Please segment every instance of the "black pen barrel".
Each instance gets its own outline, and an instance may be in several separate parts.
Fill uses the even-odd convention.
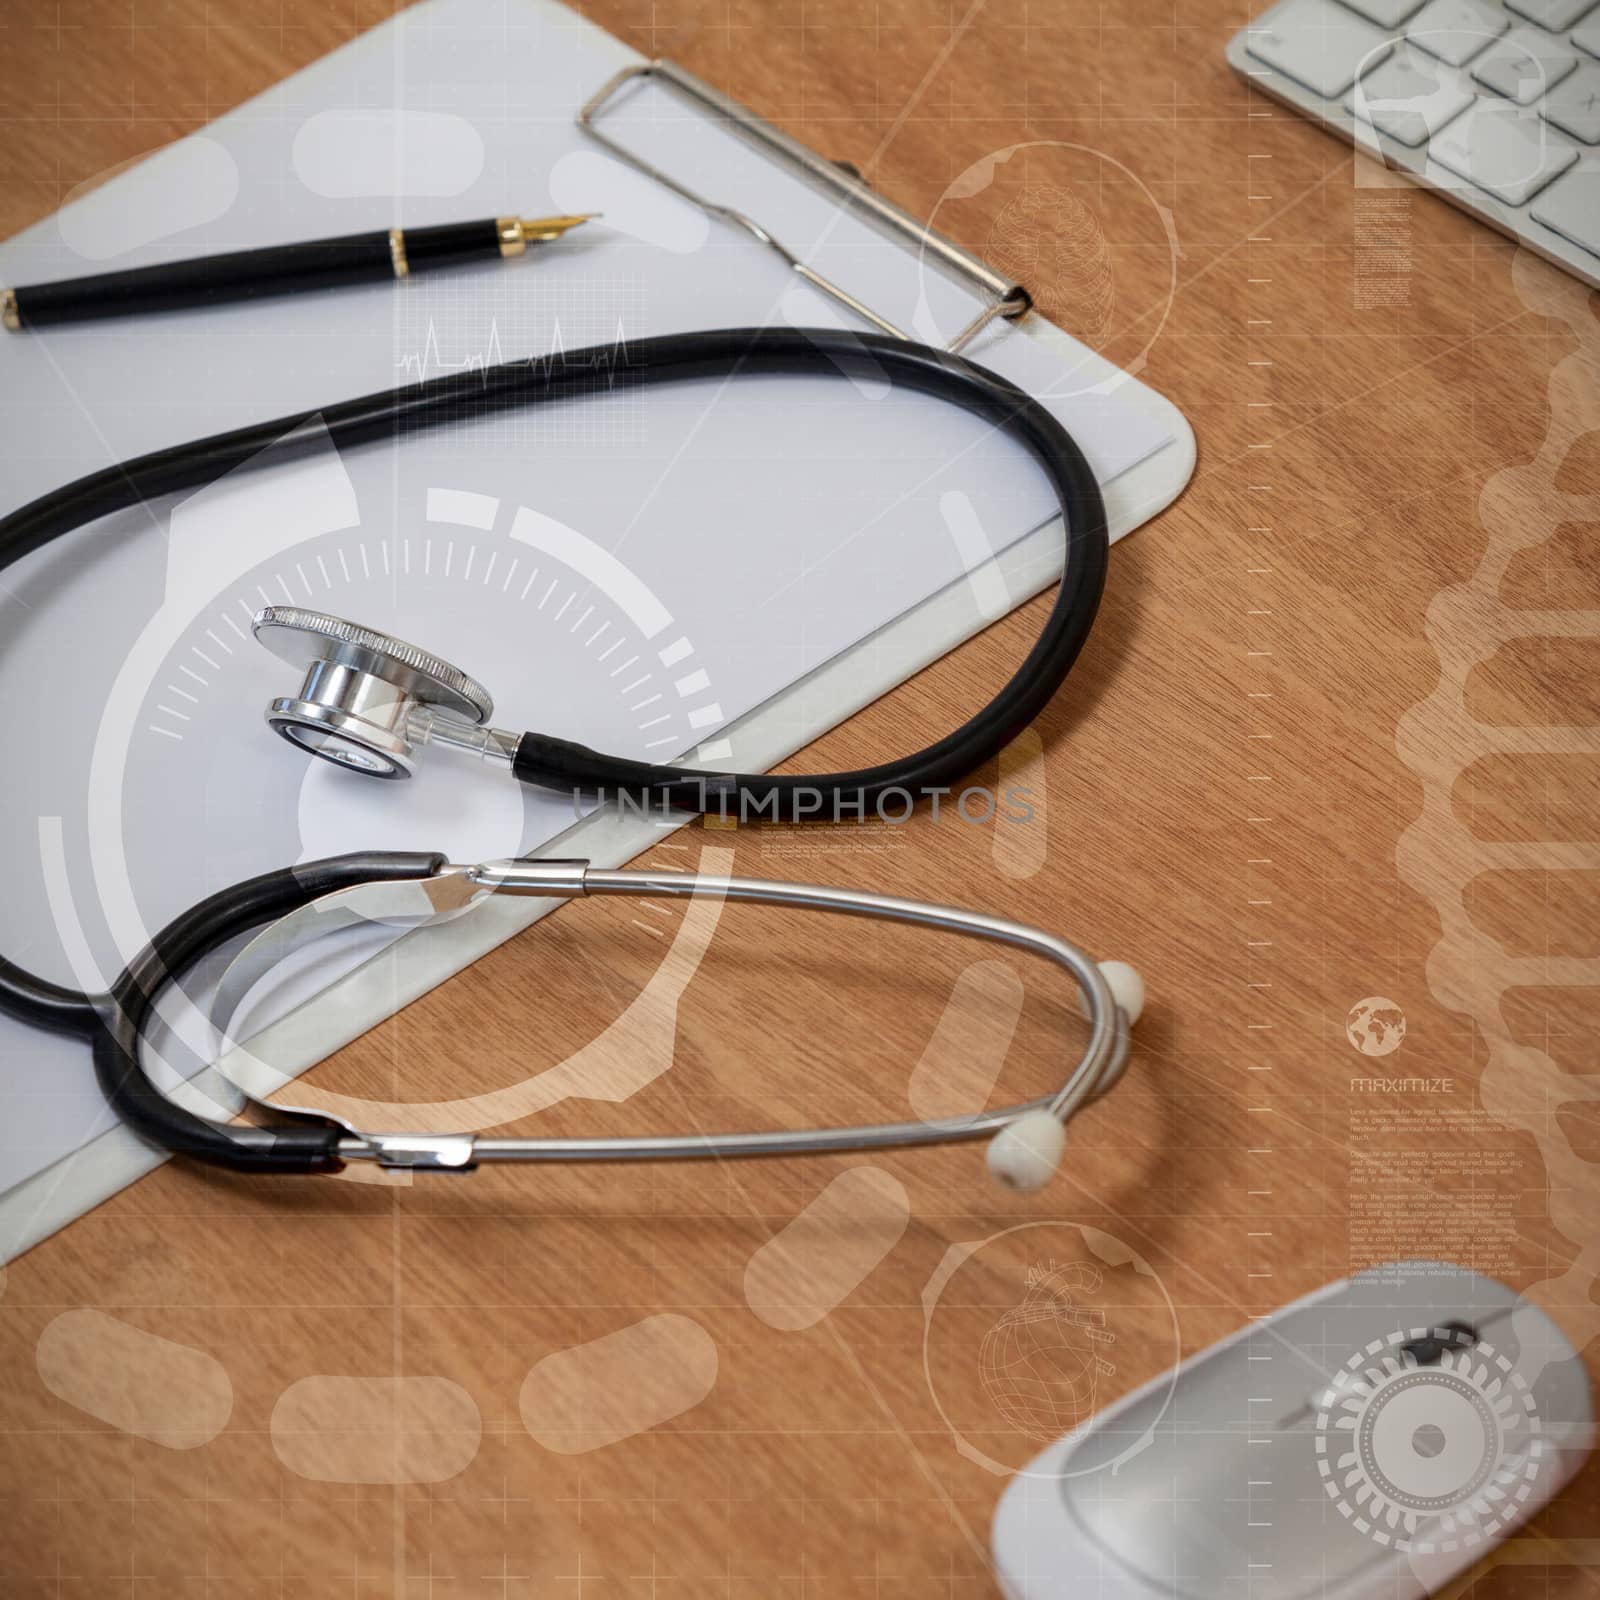
[[[410,271],[421,271],[439,267],[452,267],[491,257],[498,258],[502,253],[501,224],[495,219],[404,229],[403,242],[405,260]]]
[[[389,280],[397,275],[389,230],[382,230],[330,239],[199,257],[18,288],[13,292],[16,320],[27,328],[193,308],[311,290]]]
[[[322,240],[201,257],[17,288],[6,310],[19,328],[35,328],[109,318],[171,311],[396,279],[410,272],[457,265],[502,254],[499,224],[493,219],[409,229],[382,230]]]
[[[506,217],[406,229],[391,229],[183,260],[0,291],[0,322],[13,331],[80,322],[201,307],[404,278],[411,273],[522,254],[528,245],[550,241],[590,218],[578,215],[528,220]]]

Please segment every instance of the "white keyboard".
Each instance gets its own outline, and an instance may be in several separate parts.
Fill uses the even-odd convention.
[[[1235,37],[1228,46],[1229,63],[1259,89],[1319,122],[1595,287],[1600,288],[1600,0],[1327,0],[1281,0]]]

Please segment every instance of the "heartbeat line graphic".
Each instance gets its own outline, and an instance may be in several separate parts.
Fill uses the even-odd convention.
[[[421,354],[406,353],[395,365],[406,377],[422,381],[435,374],[465,371],[482,371],[492,366],[502,364],[505,358],[501,343],[497,319],[491,319],[486,346],[482,353],[472,352],[455,361],[445,359],[440,349],[435,322],[430,317]]]
[[[480,351],[470,351],[457,360],[446,359],[441,349],[435,322],[430,317],[421,351],[405,353],[394,365],[408,378],[421,382],[434,375],[467,372],[484,374],[506,362],[497,319],[491,319],[484,348]],[[586,360],[578,364],[569,360],[565,337],[558,319],[553,325],[548,354],[526,358],[564,367],[569,365],[614,370],[627,365],[627,337],[619,317],[610,345],[597,344],[589,348]]]

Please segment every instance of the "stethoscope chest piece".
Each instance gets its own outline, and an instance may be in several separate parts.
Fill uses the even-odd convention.
[[[385,779],[405,779],[413,776],[415,747],[440,731],[436,719],[448,719],[462,729],[481,727],[493,713],[493,700],[481,684],[452,664],[409,643],[345,619],[294,607],[269,606],[258,613],[252,625],[256,638],[277,656],[306,673],[298,696],[272,699],[265,714],[270,727],[300,749],[346,768]]]

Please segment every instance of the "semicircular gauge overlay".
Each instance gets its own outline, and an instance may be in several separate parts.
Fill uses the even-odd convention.
[[[165,890],[176,872],[190,877],[179,900],[190,900],[274,861],[286,863],[355,848],[444,849],[461,859],[509,855],[577,818],[573,807],[526,790],[498,769],[442,749],[421,751],[415,779],[382,785],[302,757],[271,733],[262,716],[269,699],[299,691],[299,673],[271,656],[250,634],[252,616],[263,606],[289,604],[335,613],[425,645],[498,690],[497,724],[513,706],[527,706],[529,678],[555,700],[583,687],[596,743],[618,748],[660,741],[663,748],[692,744],[686,705],[640,634],[608,571],[574,569],[552,538],[535,548],[503,532],[420,521],[391,537],[373,537],[362,528],[316,538],[244,574],[176,636],[147,686],[128,748],[124,828],[133,885],[142,902],[157,878]],[[176,812],[208,846],[185,863],[141,848],[141,830],[170,829]],[[580,535],[567,541],[583,555]]]
[[[127,953],[179,910],[226,885],[276,867],[356,849],[436,850],[462,861],[521,854],[570,827],[582,814],[572,797],[530,791],[502,768],[446,748],[420,748],[414,779],[385,783],[307,757],[273,734],[263,717],[271,698],[298,694],[302,676],[252,638],[251,620],[263,605],[289,605],[336,614],[405,639],[457,663],[494,693],[496,725],[516,732],[529,727],[657,761],[694,751],[717,691],[667,606],[600,542],[532,505],[455,481],[395,486],[391,493],[337,494],[323,484],[320,530],[299,501],[258,490],[276,475],[255,474],[249,495],[206,492],[172,518],[175,551],[243,551],[237,566],[189,559],[131,654],[97,732],[90,837],[94,898],[77,895],[77,912],[95,937]],[[237,526],[241,513],[263,526]]]

